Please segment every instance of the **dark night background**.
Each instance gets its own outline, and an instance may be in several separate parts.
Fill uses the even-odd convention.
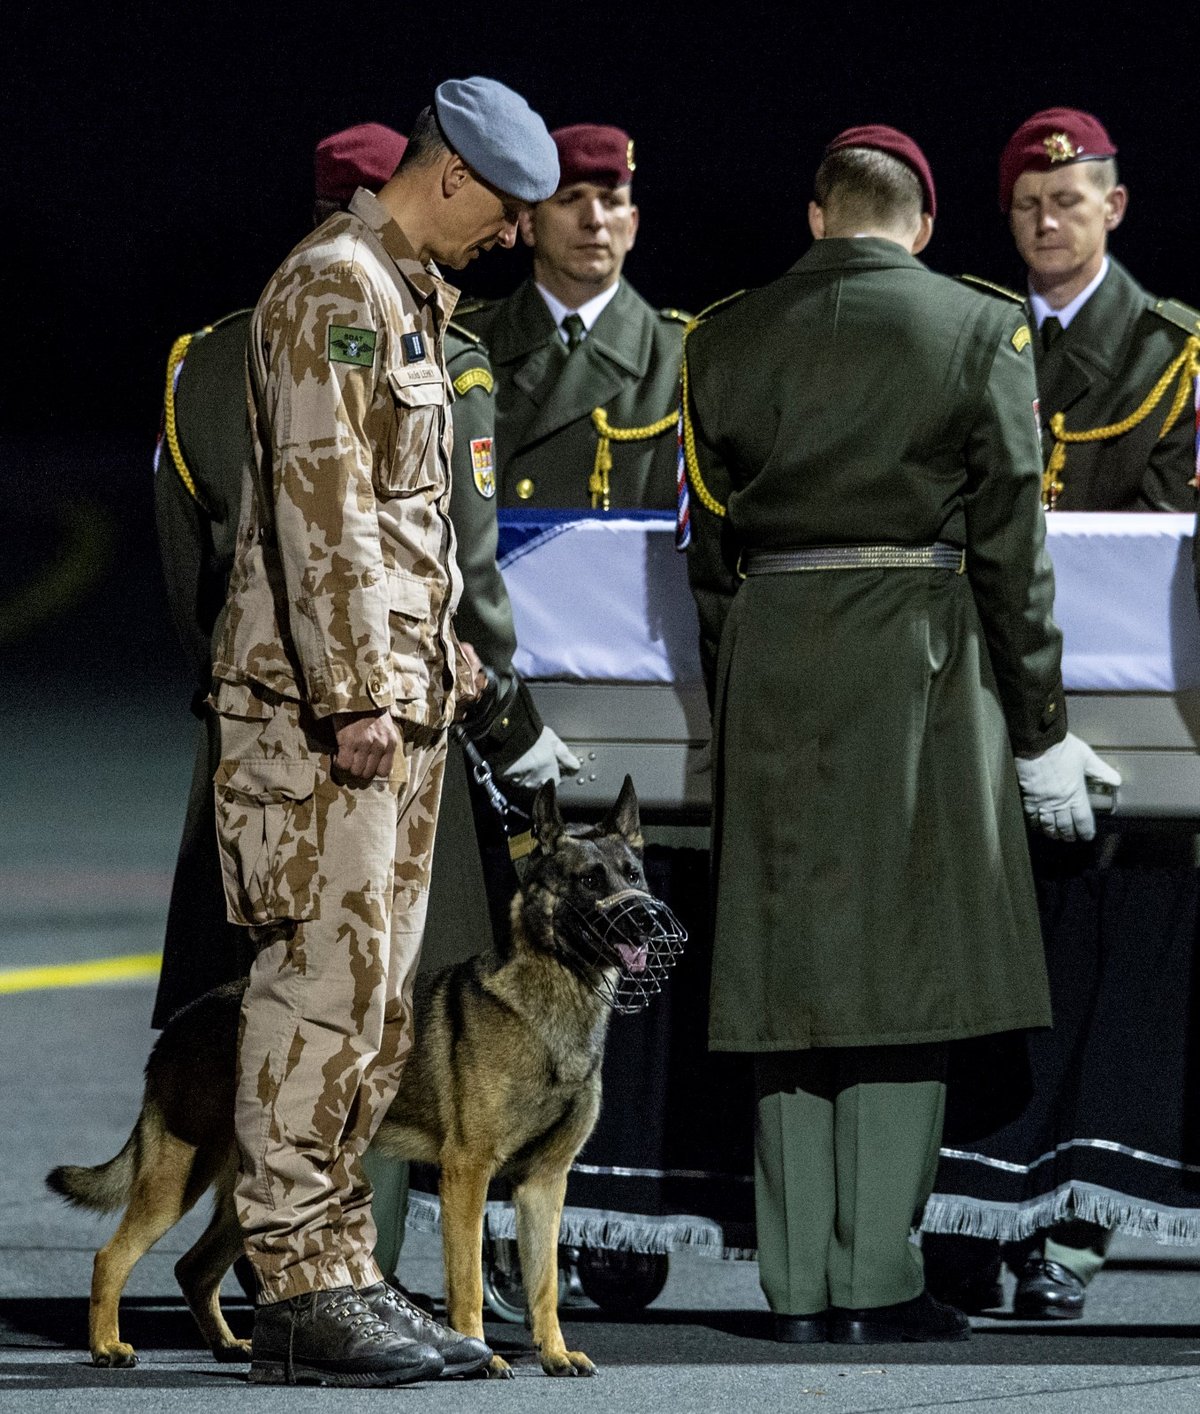
[[[1011,284],[1020,278],[995,197],[997,154],[1012,129],[1033,110],[1058,102],[1095,110],[1113,133],[1133,202],[1114,248],[1153,291],[1200,302],[1194,255],[1200,200],[1194,160],[1196,22],[1189,7],[1042,5],[928,7],[740,3],[703,13],[694,5],[410,3],[98,6],[77,9],[9,0],[3,24],[8,270],[4,432],[133,434],[153,443],[166,355],[174,336],[255,300],[275,264],[308,226],[313,144],[335,128],[375,118],[404,131],[441,78],[484,72],[522,91],[551,125],[590,119],[623,125],[636,138],[642,233],[627,270],[650,302],[696,309],[736,288],[770,280],[808,245],[804,209],[823,142],[847,124],[882,120],[909,130],[928,152],[943,210],[927,262],[948,274],[967,269]],[[492,252],[462,274],[468,293],[503,294],[525,273],[524,255]]]
[[[1195,11],[1137,6],[962,6],[950,11],[855,2],[837,6],[743,3],[704,14],[694,5],[421,3],[65,6],[13,0],[4,8],[1,101],[5,195],[5,337],[0,340],[0,524],[0,673],[77,676],[80,668],[171,677],[181,665],[166,618],[152,526],[150,461],[159,419],[166,357],[174,337],[255,301],[271,270],[309,226],[314,143],[331,130],[373,118],[404,130],[443,77],[487,73],[521,90],[552,126],[585,119],[618,123],[636,138],[641,232],[627,271],[649,301],[695,310],[735,289],[771,280],[808,246],[805,206],[824,142],[848,124],[882,120],[909,130],[927,150],[938,183],[940,216],[926,259],[937,270],[1022,280],[996,200],[997,155],[1011,130],[1032,111],[1058,102],[1095,110],[1113,132],[1133,201],[1113,247],[1150,289],[1200,303],[1195,253],[1200,197],[1195,168]],[[521,249],[485,255],[461,275],[467,294],[505,294],[529,268]],[[24,630],[31,618],[54,623],[65,649],[48,655]],[[87,564],[90,578],[46,594],[41,581],[61,562],[60,582]],[[139,629],[108,648],[110,624],[132,614]],[[38,580],[36,605],[19,602],[22,585]]]

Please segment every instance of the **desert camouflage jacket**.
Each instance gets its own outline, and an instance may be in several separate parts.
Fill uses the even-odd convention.
[[[318,716],[390,707],[394,716],[429,725],[446,724],[453,714],[456,672],[466,696],[470,677],[449,622],[461,589],[448,510],[452,434],[442,338],[458,294],[435,271],[420,264],[405,236],[375,197],[360,188],[346,213],[336,214],[299,244],[271,278],[253,313],[249,344],[249,405],[255,467],[244,485],[237,545],[224,617],[216,636],[213,674],[218,684],[254,681],[288,698],[305,698]]]

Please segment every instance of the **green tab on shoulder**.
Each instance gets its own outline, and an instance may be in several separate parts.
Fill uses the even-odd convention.
[[[1158,299],[1153,306],[1153,312],[1168,322],[1182,329],[1190,335],[1200,336],[1200,312],[1175,299]]]
[[[330,361],[369,367],[373,364],[377,338],[376,331],[333,325],[329,325],[328,356]]]
[[[715,313],[730,305],[749,292],[745,288],[715,301],[703,309],[693,318],[689,321],[688,328],[690,329],[707,319]]]
[[[453,331],[461,338],[470,344],[482,345],[482,339],[476,334],[464,325],[458,323],[454,318],[447,323],[447,328]]]
[[[1021,305],[1025,304],[1025,297],[1018,292],[1007,287],[984,278],[968,274],[960,274],[957,278],[959,282],[966,284],[981,291],[1012,302]]]

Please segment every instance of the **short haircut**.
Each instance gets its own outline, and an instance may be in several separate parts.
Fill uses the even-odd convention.
[[[431,104],[420,111],[409,134],[407,145],[397,170],[401,170],[429,165],[442,160],[453,151],[438,122],[434,108]]]
[[[872,148],[848,147],[829,152],[818,169],[814,181],[815,200],[820,207],[839,221],[890,227],[919,225],[923,207],[922,189],[918,177],[910,167],[892,155]]]
[[[1088,169],[1088,174],[1094,184],[1106,193],[1118,184],[1119,177],[1115,158],[1108,157],[1103,159],[1096,159],[1088,160],[1082,164]]]

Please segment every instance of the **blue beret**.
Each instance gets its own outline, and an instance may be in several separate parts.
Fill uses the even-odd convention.
[[[559,184],[559,161],[556,147],[543,121],[518,94],[497,81],[480,77],[445,81],[435,90],[434,105],[437,121],[451,146],[465,162],[490,184],[511,197],[534,204],[553,195]]]

